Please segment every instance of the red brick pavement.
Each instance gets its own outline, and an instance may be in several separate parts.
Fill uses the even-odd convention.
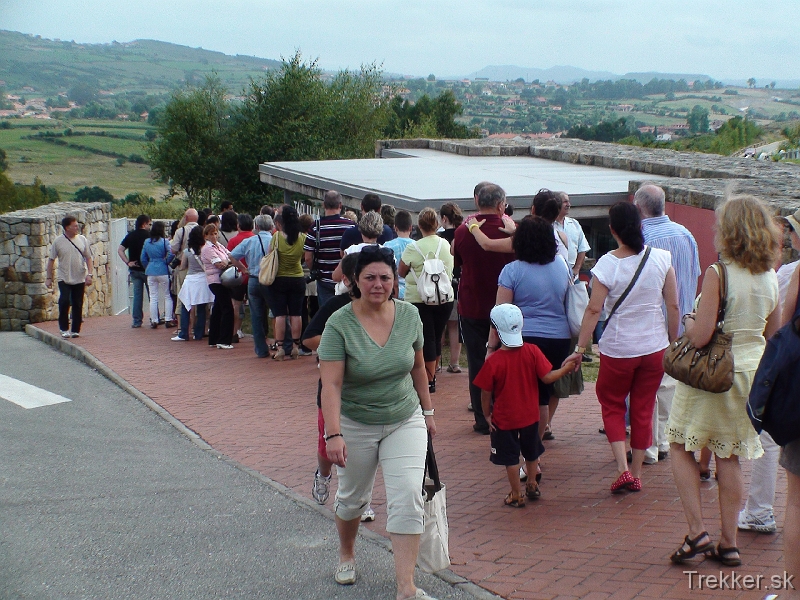
[[[613,496],[608,491],[615,467],[605,437],[597,433],[601,418],[592,383],[583,395],[561,402],[554,425],[555,440],[547,442],[543,462],[542,498],[520,510],[503,507],[507,486],[504,470],[489,463],[488,438],[471,432],[466,370],[461,374],[440,373],[434,399],[438,432],[434,445],[447,490],[452,571],[505,598],[526,599],[728,598],[763,598],[764,591],[690,591],[688,569],[707,575],[719,574],[720,564],[708,561],[675,568],[666,558],[679,545],[687,530],[668,461],[645,468],[642,493]],[[282,362],[256,358],[247,339],[230,351],[218,350],[200,342],[170,342],[171,331],[130,328],[128,315],[89,319],[84,325],[83,337],[73,340],[224,454],[309,498],[316,461],[316,365],[312,357]],[[736,569],[740,575],[769,576],[783,572],[781,536],[740,532],[739,543],[745,565]],[[716,483],[702,483],[707,522],[713,539],[719,536]],[[384,534],[385,495],[379,474],[373,501],[378,520],[368,528]],[[775,518],[782,524],[785,503],[786,477],[780,470]],[[47,332],[58,334],[57,322],[37,325]]]

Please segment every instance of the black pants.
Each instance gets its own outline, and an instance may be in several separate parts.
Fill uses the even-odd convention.
[[[209,345],[224,344],[228,345],[232,344],[234,315],[230,292],[226,287],[219,283],[208,285],[215,298],[209,325],[209,334],[208,341]]]
[[[421,321],[422,321],[424,342],[423,351],[424,360],[427,362],[435,361],[441,354],[441,342],[443,333],[452,310],[453,303],[449,302],[441,305],[429,305],[422,303],[414,303],[413,305],[418,309]]]
[[[58,281],[59,295],[58,305],[59,311],[59,327],[61,331],[68,331],[70,328],[70,308],[71,306],[72,327],[71,331],[75,333],[79,333],[81,328],[82,320],[82,312],[85,289],[85,283],[73,284],[68,284],[62,281]]]
[[[489,319],[473,319],[460,316],[459,320],[468,362],[469,386],[470,397],[476,425],[480,428],[488,428],[488,423],[483,415],[481,401],[481,389],[472,383],[485,362],[486,354],[486,345],[488,341],[491,323]]]

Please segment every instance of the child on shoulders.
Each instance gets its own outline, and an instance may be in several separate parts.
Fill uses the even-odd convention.
[[[525,506],[525,497],[536,500],[540,495],[538,480],[529,479],[523,496],[519,471],[520,453],[525,460],[527,473],[536,473],[536,461],[545,450],[538,433],[539,412],[537,379],[549,385],[574,370],[576,360],[566,361],[555,371],[539,348],[534,344],[524,343],[522,337],[523,317],[519,308],[511,303],[494,306],[490,315],[492,327],[496,329],[501,343],[487,358],[473,383],[482,390],[482,408],[490,428],[491,452],[490,461],[495,464],[505,466],[511,490],[504,500],[505,505],[520,508]]]

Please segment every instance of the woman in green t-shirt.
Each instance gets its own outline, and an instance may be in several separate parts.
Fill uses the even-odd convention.
[[[422,489],[428,432],[435,435],[435,424],[422,351],[423,341],[422,326],[417,309],[413,305],[391,298],[397,277],[393,251],[377,246],[366,246],[360,250],[352,291],[353,301],[333,314],[326,324],[318,350],[322,384],[322,409],[326,426],[327,457],[338,466],[339,483],[334,508],[340,543],[336,582],[343,585],[354,583],[356,578],[354,546],[362,511],[370,502],[377,466],[381,466],[385,484],[388,510],[387,529],[391,538],[397,573],[398,598],[428,598],[414,583],[414,572],[423,525],[423,500]]]
[[[298,357],[302,324],[302,310],[306,287],[304,275],[301,264],[306,234],[301,232],[298,211],[293,207],[285,205],[275,220],[281,229],[275,233],[269,252],[277,252],[279,267],[273,284],[267,287],[268,304],[275,319],[275,341],[280,346],[272,358],[276,360],[285,360],[285,352],[282,346],[285,336],[285,316],[289,316],[293,344],[290,356],[293,360]]]

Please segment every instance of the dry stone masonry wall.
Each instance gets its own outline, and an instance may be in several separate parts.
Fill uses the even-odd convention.
[[[57,289],[48,289],[45,284],[47,258],[54,239],[63,233],[60,220],[67,215],[75,216],[82,225],[81,233],[87,238],[91,246],[94,261],[93,283],[86,291],[84,310],[85,316],[111,315],[111,290],[109,248],[110,203],[75,203],[53,203],[33,209],[13,212],[0,215],[0,331],[21,330],[25,324],[57,319]]]

